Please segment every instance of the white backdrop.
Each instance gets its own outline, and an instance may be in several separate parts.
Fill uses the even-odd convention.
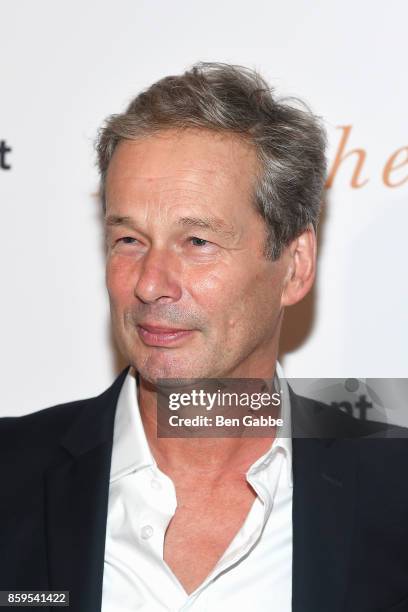
[[[406,74],[408,3],[404,0],[381,2],[348,0],[224,1],[125,0],[103,1],[4,0],[1,4],[0,105],[0,148],[1,266],[1,415],[23,414],[60,402],[95,395],[109,385],[120,367],[111,346],[99,209],[96,197],[97,181],[93,143],[98,126],[109,113],[120,112],[135,94],[160,77],[181,72],[196,61],[225,61],[257,68],[281,94],[298,95],[307,101],[316,113],[323,116],[329,133],[331,168],[338,157],[342,138],[349,136],[330,191],[321,236],[318,282],[313,296],[298,310],[288,314],[286,335],[296,335],[296,317],[309,316],[309,335],[285,342],[284,368],[289,377],[408,377],[406,350],[408,343],[406,257],[406,234],[408,226],[408,83]],[[352,181],[358,161],[364,162],[359,175]],[[361,151],[344,158],[353,148]]]

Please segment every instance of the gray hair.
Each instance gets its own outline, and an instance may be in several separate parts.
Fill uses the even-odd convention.
[[[219,63],[198,63],[181,75],[162,78],[132,100],[124,113],[110,116],[98,133],[96,147],[101,178],[101,194],[105,208],[105,182],[108,166],[117,145],[123,138],[132,140],[171,128],[197,128],[231,132],[250,141],[253,145],[260,163],[260,170],[255,182],[254,205],[265,221],[267,234],[264,251],[265,257],[274,260],[279,258],[284,248],[310,225],[316,230],[319,216],[326,173],[326,136],[320,120],[309,109],[305,104],[296,99],[278,100],[265,80],[256,72],[244,67]]]

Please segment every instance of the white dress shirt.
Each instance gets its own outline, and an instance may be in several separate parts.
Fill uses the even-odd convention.
[[[281,416],[285,425],[284,431],[279,431],[270,449],[249,468],[245,476],[257,495],[244,523],[212,571],[194,592],[188,595],[163,558],[164,538],[167,527],[177,508],[176,492],[172,480],[159,470],[148,445],[138,407],[137,382],[134,370],[130,369],[119,395],[115,419],[111,469],[103,583],[102,612],[167,611],[221,612],[239,610],[290,612],[292,593],[292,445],[290,435],[290,405],[288,389],[282,371],[277,365],[278,389],[282,389]]]

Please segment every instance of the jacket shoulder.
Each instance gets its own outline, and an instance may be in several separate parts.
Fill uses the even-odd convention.
[[[337,438],[408,438],[408,429],[385,422],[364,420],[351,416],[336,406],[330,405],[317,400],[298,395],[290,387],[291,402],[293,407],[292,412],[292,418],[293,436],[298,437]]]
[[[73,423],[87,413],[91,414],[106,402],[112,394],[117,395],[129,368],[125,368],[110,387],[100,394],[92,397],[59,404],[41,409],[32,413],[15,417],[6,417],[0,418],[0,445],[1,453],[9,451],[15,454],[16,450],[31,449],[35,448],[42,449],[57,442]]]
[[[94,397],[87,399],[79,400],[60,404],[42,409],[32,413],[15,417],[6,417],[0,418],[0,445],[3,452],[9,449],[14,452],[19,448],[24,448],[36,446],[42,446],[47,443],[47,440],[53,440],[58,438],[90,404],[98,398]]]

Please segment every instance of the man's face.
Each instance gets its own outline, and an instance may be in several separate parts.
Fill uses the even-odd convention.
[[[109,166],[106,184],[107,203],[106,222],[108,252],[107,259],[107,285],[115,334],[121,351],[142,377],[153,383],[161,378],[271,377],[274,371],[282,309],[282,296],[289,260],[285,254],[276,262],[267,261],[263,255],[266,232],[264,221],[253,207],[252,200],[257,161],[253,149],[237,137],[203,130],[169,131],[134,141],[123,141],[117,146]]]

